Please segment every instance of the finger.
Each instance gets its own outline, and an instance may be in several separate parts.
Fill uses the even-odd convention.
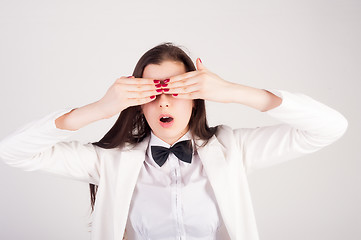
[[[154,90],[150,91],[142,91],[134,92],[130,91],[126,93],[128,98],[130,99],[145,98],[152,96],[156,96],[162,94],[162,92],[158,92]]]
[[[154,86],[154,82],[153,84],[121,84],[123,89],[124,89],[128,91],[137,91],[135,92],[142,91],[148,91],[155,90],[157,89],[155,85]]]
[[[192,77],[198,74],[200,72],[194,71],[190,71],[192,72],[189,72],[182,74],[170,77],[170,82],[168,83],[173,83],[178,81],[183,80],[183,79]]]
[[[181,86],[176,88],[170,88],[168,91],[167,89],[169,88],[163,89],[163,90],[165,94],[183,94],[192,92],[201,90],[201,85],[197,83],[195,84],[185,86]]]
[[[169,89],[179,88],[179,87],[192,85],[198,83],[199,79],[196,74],[196,76],[191,77],[189,78],[185,78],[175,82],[170,82],[168,85],[168,86],[162,88],[171,88]]]
[[[173,94],[171,95],[175,98],[186,99],[200,99],[201,97],[200,98],[200,94],[197,90],[196,92],[193,92],[181,94],[177,94],[173,95]]]
[[[156,99],[154,96],[154,98],[146,97],[145,98],[129,99],[128,98],[129,102],[129,105],[132,106],[140,105],[148,103]]]
[[[207,69],[202,62],[200,58],[197,58],[196,63],[197,70],[207,70]]]
[[[116,80],[117,83],[128,84],[140,85],[147,84],[151,85],[152,83],[153,85],[155,84],[154,81],[156,79],[144,78],[133,78],[121,77]]]

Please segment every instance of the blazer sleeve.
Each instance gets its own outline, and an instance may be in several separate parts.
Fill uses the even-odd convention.
[[[337,111],[327,106],[304,94],[272,89],[268,91],[282,98],[282,103],[277,107],[267,111],[265,113],[283,123],[275,125],[253,128],[242,128],[233,130],[234,134],[243,154],[243,163],[248,174],[257,169],[266,167],[286,161],[307,154],[314,152],[338,140],[345,132],[348,126],[348,122],[344,116]]]
[[[55,124],[55,120],[60,116],[72,110],[71,108],[66,108],[54,112],[42,118],[29,123],[18,129],[0,141],[0,158],[8,165],[22,169],[26,171],[33,171],[38,170],[60,175],[66,177],[95,184],[99,183],[99,155],[95,146],[90,143],[84,144],[77,141],[65,141],[69,136],[73,135],[76,131],[58,129]]]

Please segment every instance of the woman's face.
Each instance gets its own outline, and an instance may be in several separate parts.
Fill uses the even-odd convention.
[[[146,104],[141,105],[144,114],[146,119],[154,134],[161,139],[171,145],[179,139],[188,131],[189,127],[188,125],[192,111],[193,105],[193,99],[182,99],[173,97],[171,94],[166,94],[157,95],[156,99]],[[183,62],[165,61],[159,65],[155,64],[150,64],[145,67],[143,74],[143,78],[151,78],[159,80],[163,80],[186,72]],[[169,115],[174,119],[170,123],[161,122],[167,120],[163,119],[161,120],[162,114]]]

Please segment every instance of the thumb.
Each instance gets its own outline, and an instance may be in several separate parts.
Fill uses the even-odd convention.
[[[206,68],[202,62],[200,58],[197,58],[196,63],[197,70],[205,70]]]

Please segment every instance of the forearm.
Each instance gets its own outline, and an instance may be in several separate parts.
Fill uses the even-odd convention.
[[[227,95],[231,97],[231,102],[235,103],[239,103],[256,109],[262,112],[264,112],[274,108],[278,106],[282,103],[282,98],[281,98],[266,90],[243,85],[234,83],[232,83],[229,88]]]
[[[106,118],[102,112],[100,106],[97,101],[93,103],[89,104],[82,107],[73,109],[73,110],[59,117],[55,120],[55,124],[57,128],[65,130],[68,130],[75,131],[93,122]]]

